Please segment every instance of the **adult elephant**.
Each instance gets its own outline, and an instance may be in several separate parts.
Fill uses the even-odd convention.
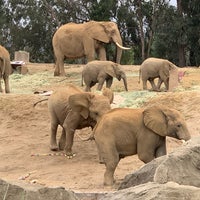
[[[5,91],[6,93],[10,93],[9,80],[9,75],[11,74],[12,70],[10,62],[10,55],[8,51],[2,46],[0,44],[0,92],[3,92],[3,89],[1,83],[1,79],[3,78],[5,86]]]
[[[91,21],[81,24],[69,23],[62,26],[56,31],[53,37],[52,42],[55,58],[55,69],[54,76],[65,76],[64,67],[64,57],[73,59],[77,58],[86,57],[88,62],[94,60],[95,60],[96,52],[99,56],[99,60],[106,60],[106,52],[104,47],[104,43],[109,43],[114,42],[117,46],[116,63],[120,63],[122,53],[122,49],[129,49],[122,46],[122,40],[116,23],[112,22],[104,22]]]
[[[104,185],[112,185],[114,182],[114,172],[121,158],[131,155],[138,154],[139,159],[145,163],[149,162],[155,158],[166,154],[166,136],[173,137],[182,140],[190,140],[190,135],[185,120],[181,113],[177,110],[162,106],[153,106],[145,109],[141,109],[121,108],[113,109],[107,113],[103,115],[101,119],[98,122],[94,129],[94,136],[97,146],[99,154],[100,161],[106,165],[106,170],[104,176]]]
[[[64,149],[67,156],[70,158],[73,156],[72,149],[74,134],[75,130],[90,126],[92,129],[95,125],[97,120],[105,113],[110,110],[110,102],[113,99],[109,99],[110,95],[108,91],[104,94],[108,96],[95,94],[88,92],[83,92],[82,90],[71,84],[64,88],[60,88],[52,93],[48,101],[48,105],[49,111],[51,118],[51,132],[50,149],[55,151],[59,149],[62,150]],[[59,147],[57,144],[56,138],[58,125],[62,126],[62,134],[59,141]],[[112,93],[111,89],[110,93]]]
[[[139,73],[139,82],[141,76],[143,84],[143,89],[146,90],[147,88],[147,81],[151,82],[152,90],[156,91],[160,91],[160,87],[163,82],[167,91],[169,88],[169,83],[170,71],[173,70],[178,70],[178,69],[174,64],[169,61],[165,59],[153,58],[147,58],[141,65]],[[154,80],[155,78],[159,78],[157,86],[155,85]],[[178,81],[178,77],[177,75],[177,79]]]
[[[95,60],[97,61],[92,61],[87,64],[84,68],[82,72],[82,86],[83,84],[83,79],[86,85],[85,91],[89,91],[92,89],[89,89],[97,83],[98,83],[98,85],[97,89],[100,90],[101,90],[105,81],[106,81],[106,87],[109,88],[111,87],[113,81],[113,77],[117,78],[120,81],[122,79],[124,83],[125,90],[128,91],[127,84],[127,80],[125,72],[124,72],[118,64],[111,61],[99,61]]]

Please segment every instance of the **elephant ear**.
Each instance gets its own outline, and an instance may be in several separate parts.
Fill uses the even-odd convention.
[[[109,39],[110,40],[107,33],[106,32],[105,28],[104,27],[104,22],[98,22],[90,21],[87,30],[88,35],[94,39],[105,43],[109,43]]]
[[[143,111],[143,117],[145,126],[153,131],[159,135],[164,137],[167,136],[167,119],[163,109],[161,106],[153,106],[148,108]]]
[[[115,77],[116,79],[117,75],[117,71],[119,71],[118,65],[115,63],[110,61],[111,63],[110,64],[105,66],[104,69],[105,73],[106,73],[112,77]]]
[[[95,95],[92,95],[88,93],[82,93],[78,94],[75,94],[70,96],[68,101],[69,103],[70,108],[71,106],[72,111],[79,112],[81,116],[85,119],[87,119],[89,115],[89,107],[90,99]]]

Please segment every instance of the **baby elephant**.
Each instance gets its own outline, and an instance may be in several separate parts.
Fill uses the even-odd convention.
[[[104,176],[104,185],[113,185],[114,181],[114,172],[121,158],[132,155],[138,154],[139,159],[145,163],[149,162],[155,158],[162,156],[166,154],[166,136],[172,137],[176,138],[180,140],[190,140],[190,135],[186,123],[183,117],[180,112],[174,109],[169,108],[162,106],[154,106],[144,109],[119,108],[113,109],[103,115],[96,125],[94,129],[94,137],[97,147],[99,155],[100,162],[105,164],[106,168]]]
[[[51,130],[50,149],[55,151],[58,150],[64,150],[68,158],[72,158],[74,154],[72,150],[73,143],[75,130],[84,128],[85,127],[92,127],[92,128],[96,125],[96,121],[104,114],[111,109],[110,104],[113,99],[112,95],[112,91],[104,91],[102,95],[98,94],[94,94],[90,92],[85,92],[75,86],[71,84],[60,88],[54,91],[49,98],[48,103],[49,112],[51,117]],[[57,129],[59,125],[62,127],[62,133],[59,141],[59,145],[57,145]]]
[[[113,77],[117,78],[120,82],[121,79],[123,79],[125,90],[128,91],[127,85],[127,81],[125,73],[120,67],[118,64],[111,61],[91,61],[85,66],[82,72],[82,87],[83,85],[83,79],[86,85],[85,91],[91,91],[91,87],[98,83],[98,85],[97,89],[100,90],[101,90],[104,83],[105,80],[106,82],[106,87],[109,88],[111,87],[113,81]]]
[[[152,87],[152,90],[156,91],[160,91],[161,83],[162,85],[163,81],[167,92],[169,88],[169,79],[171,70],[178,70],[178,69],[174,64],[169,61],[165,59],[153,58],[147,58],[141,65],[139,73],[139,83],[140,81],[140,76],[141,76],[143,84],[143,89],[146,90],[147,88],[147,81],[149,81]],[[159,78],[157,86],[155,85],[154,80],[155,78]],[[178,80],[178,75],[177,77],[177,82]]]

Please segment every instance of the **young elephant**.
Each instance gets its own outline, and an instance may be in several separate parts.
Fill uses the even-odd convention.
[[[75,130],[90,126],[92,129],[95,125],[97,120],[105,113],[110,110],[110,101],[107,96],[94,94],[89,92],[84,92],[78,88],[72,85],[70,85],[64,88],[60,88],[52,94],[49,98],[48,102],[48,106],[51,118],[51,132],[50,149],[53,150],[65,150],[66,155],[70,158],[73,156],[72,149],[74,134]],[[58,147],[56,139],[58,125],[62,126],[62,134],[59,141],[59,147]]]
[[[10,93],[9,82],[9,76],[12,72],[12,70],[10,62],[10,55],[9,53],[4,47],[0,45],[0,92],[3,92],[3,89],[1,83],[1,79],[3,78],[5,85],[5,91],[6,93]]]
[[[146,90],[147,88],[147,82],[148,80],[151,84],[153,90],[155,91],[159,91],[160,89],[161,84],[164,82],[166,90],[170,89],[169,88],[169,82],[170,70],[177,70],[177,67],[172,63],[167,60],[163,59],[155,58],[147,58],[142,64],[140,68],[139,75],[139,82],[140,80],[140,76],[141,76],[143,83],[143,89]],[[159,78],[157,87],[156,84],[155,86],[154,80],[155,78]],[[177,78],[178,80],[178,77]]]
[[[179,111],[169,108],[162,106],[154,106],[144,109],[119,108],[113,109],[107,113],[103,115],[96,125],[94,129],[94,136],[97,146],[99,154],[100,162],[105,164],[106,168],[104,176],[104,185],[112,185],[114,182],[114,172],[120,159],[131,155],[138,154],[139,159],[145,163],[149,162],[155,158],[166,154],[166,136],[173,137],[182,140],[190,140],[190,135],[186,123],[183,117]]]
[[[127,85],[127,81],[125,73],[120,67],[118,64],[111,61],[91,61],[85,66],[82,72],[82,86],[83,84],[83,79],[86,85],[85,91],[89,91],[92,89],[89,89],[97,83],[98,83],[98,85],[97,89],[100,90],[101,90],[105,81],[106,81],[106,87],[109,88],[111,87],[113,81],[113,77],[117,78],[120,82],[121,79],[123,79],[125,90],[128,91]]]

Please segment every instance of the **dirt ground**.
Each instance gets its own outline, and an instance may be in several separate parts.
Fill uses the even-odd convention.
[[[48,98],[34,93],[36,91],[50,91],[70,83],[80,86],[82,66],[76,65],[65,66],[67,77],[53,77],[53,64],[27,64],[29,72],[27,75],[14,74],[10,76],[11,94],[0,94],[0,178],[7,180],[16,181],[55,187],[62,186],[73,191],[86,192],[100,192],[115,190],[126,175],[140,168],[144,164],[135,156],[131,156],[121,160],[116,170],[115,175],[116,183],[114,187],[110,188],[103,186],[103,177],[105,166],[98,163],[98,157],[96,147],[94,141],[84,142],[77,136],[89,134],[89,129],[84,129],[75,134],[75,139],[73,149],[76,155],[73,159],[68,159],[61,155],[56,155],[52,156],[47,154],[52,153],[49,148],[50,132],[50,119],[47,108],[47,102],[39,103],[34,109],[33,104],[39,100]],[[180,70],[186,70],[186,74],[175,92],[162,92],[158,93],[152,92],[145,92],[155,94],[151,97],[146,98],[140,106],[145,106],[160,103],[177,109],[183,113],[185,117],[192,136],[200,135],[200,73],[200,69],[188,67]],[[122,66],[127,74],[129,94],[133,94],[141,90],[142,84],[138,84],[138,72],[139,66]],[[120,94],[125,94],[122,82],[115,80],[112,87],[115,93],[115,108],[120,100]],[[174,150],[183,143],[179,140],[168,138],[167,143],[168,153]],[[58,137],[61,134],[59,129]]]

